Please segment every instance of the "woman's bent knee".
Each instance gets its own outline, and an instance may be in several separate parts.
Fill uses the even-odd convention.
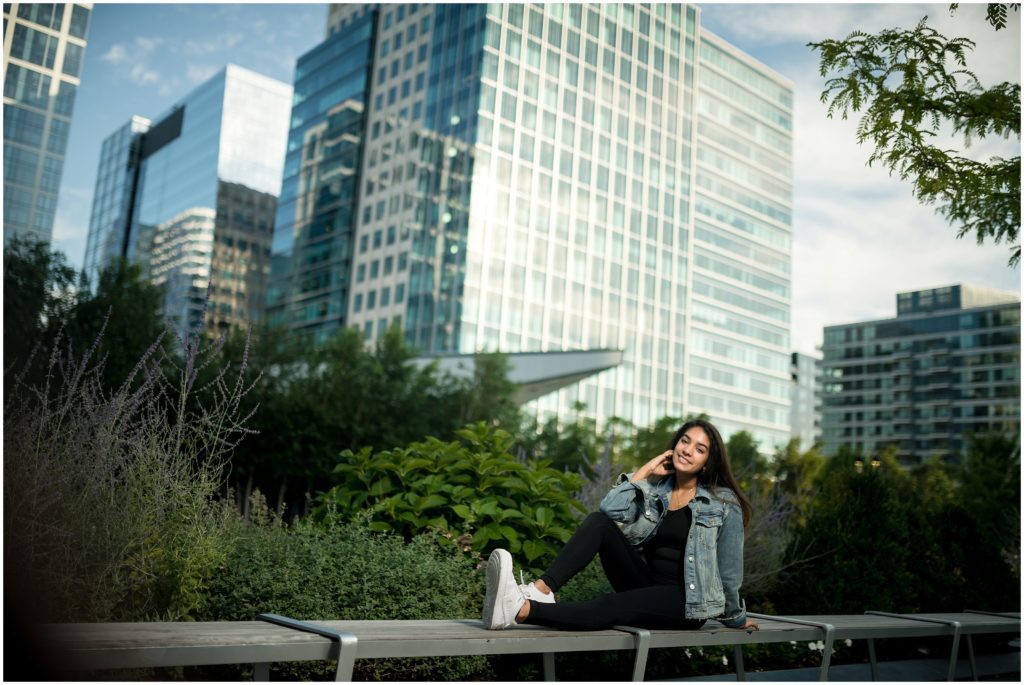
[[[615,525],[608,515],[601,511],[596,511],[589,514],[582,522],[580,528],[585,525],[598,527],[603,526],[613,526]]]

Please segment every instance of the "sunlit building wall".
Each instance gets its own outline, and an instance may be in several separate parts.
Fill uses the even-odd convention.
[[[91,3],[69,4],[15,3],[3,4],[4,34],[4,91],[3,108],[4,130],[4,199],[3,218],[5,243],[16,235],[49,243],[52,237],[58,195],[76,93],[79,85],[92,7]]]
[[[365,133],[357,176],[357,213],[352,230],[350,281],[334,288],[349,292],[345,325],[358,327],[371,342],[393,323],[402,327],[407,341],[425,353],[623,349],[621,366],[536,401],[530,407],[541,418],[570,416],[578,401],[600,422],[615,415],[645,425],[660,417],[705,411],[735,427],[751,428],[768,448],[789,438],[788,396],[776,397],[779,386],[788,393],[789,219],[765,219],[770,237],[705,221],[707,236],[695,242],[694,211],[702,169],[715,169],[720,157],[733,160],[716,181],[741,180],[741,191],[726,198],[706,193],[739,215],[753,197],[789,207],[790,132],[782,122],[792,110],[779,93],[792,93],[785,81],[711,37],[705,39],[736,64],[711,60],[712,83],[698,82],[703,64],[698,8],[679,5],[552,4],[380,5],[368,16],[366,6],[331,6],[325,43],[355,32],[360,17],[372,16],[372,51],[364,103]],[[699,370],[726,368],[732,381],[688,385],[690,313],[698,303],[705,316],[724,317],[692,326],[708,336],[728,336],[737,351],[703,358]],[[720,143],[740,126],[714,120],[698,135],[698,92],[771,132],[741,132],[742,151]],[[736,319],[763,327],[771,339],[725,333]],[[715,157],[698,167],[697,149],[710,139]],[[778,183],[768,192],[747,177],[763,173]],[[741,251],[739,272],[718,267]],[[745,314],[754,301],[765,305],[771,313]],[[771,97],[768,115],[756,102]],[[293,251],[293,264],[312,258]]]
[[[834,454],[844,447],[870,458],[889,448],[895,448],[901,462],[914,464],[935,456],[951,461],[963,456],[969,435],[992,431],[1008,435],[1020,435],[1020,372],[1021,368],[1020,301],[1016,294],[963,284],[925,290],[897,294],[897,317],[825,327],[823,364],[824,382],[823,435],[826,454]]]
[[[751,432],[765,451],[788,441],[790,436],[790,328],[791,288],[793,84],[711,33],[700,32],[696,111],[694,115],[695,201],[691,241],[691,283],[686,307],[689,351],[685,367],[687,408],[700,408],[715,418],[716,424],[727,435],[742,429]]]

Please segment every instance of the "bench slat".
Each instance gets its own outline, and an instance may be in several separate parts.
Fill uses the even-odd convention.
[[[81,670],[251,663],[302,660],[324,660],[331,657],[333,642],[327,638],[261,622],[187,622],[83,624],[54,624],[41,627],[44,648],[61,657],[53,664],[71,670]]]
[[[60,624],[39,626],[46,647],[58,658],[53,662],[74,670],[275,662],[331,659],[337,656],[336,644],[325,637],[261,621],[215,622]],[[637,645],[633,634],[618,630],[575,632],[524,625],[501,631],[486,630],[479,619],[447,620],[312,621],[357,636],[356,658],[415,657],[619,650],[632,650]],[[749,634],[711,621],[698,631],[651,630],[650,647],[703,646],[822,640],[822,628],[761,619],[760,630]],[[835,626],[834,639],[874,639],[952,635],[951,626],[876,615],[816,615],[791,617]],[[959,613],[955,614],[919,614],[923,617],[960,621],[962,635],[1020,632],[1020,617]]]

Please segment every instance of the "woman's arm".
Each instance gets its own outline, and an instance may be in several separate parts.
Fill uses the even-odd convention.
[[[742,513],[739,506],[735,504],[727,504],[722,527],[719,532],[716,546],[718,566],[725,597],[725,612],[719,621],[730,628],[756,628],[756,624],[747,619],[745,610],[740,601],[739,592],[743,578],[743,555],[744,535]]]
[[[648,462],[633,473],[620,475],[616,486],[605,496],[600,505],[600,510],[615,522],[632,523],[648,505],[645,500],[654,498],[650,485],[650,478],[662,479],[670,473],[667,466],[672,451],[666,451]]]
[[[604,513],[614,521],[622,523],[631,523],[636,520],[642,511],[645,494],[640,485],[631,481],[632,474],[624,474],[619,476],[618,482],[606,495],[600,504],[600,511]]]

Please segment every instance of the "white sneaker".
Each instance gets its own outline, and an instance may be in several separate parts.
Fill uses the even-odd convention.
[[[484,627],[493,630],[502,630],[515,624],[517,614],[527,599],[514,579],[512,558],[509,552],[503,549],[496,549],[490,555],[487,562],[486,581],[486,591],[482,615]]]
[[[555,603],[555,597],[553,592],[545,593],[537,588],[535,581],[528,584],[523,583],[522,571],[520,569],[520,583],[519,588],[526,599],[537,602],[546,603]]]

